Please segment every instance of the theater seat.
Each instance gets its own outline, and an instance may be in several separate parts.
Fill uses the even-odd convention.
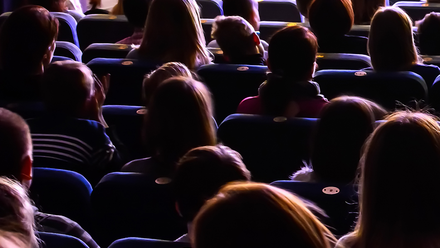
[[[41,232],[37,233],[37,235],[41,240],[42,242],[40,246],[40,248],[61,248],[59,247],[68,248],[90,248],[83,241],[75,237],[67,235],[55,233]]]
[[[130,45],[121,44],[105,43],[95,43],[90,45],[85,49],[83,53],[82,58],[83,63],[87,63],[90,61],[95,58],[125,58],[129,52],[133,49]]]
[[[93,15],[88,15],[81,19],[78,23],[77,31],[78,33],[80,48],[84,51],[91,43],[115,43],[133,34],[133,28],[127,20],[125,16],[120,16],[105,14],[91,14]]]
[[[429,101],[431,107],[435,108],[435,109],[437,113],[440,113],[440,76],[438,76],[435,80],[433,84],[429,90]]]
[[[309,142],[313,126],[315,125],[317,119],[311,118],[298,118],[288,119],[284,117],[275,117],[255,115],[234,114],[227,117],[220,125],[217,134],[220,141],[224,144],[239,152],[242,156],[243,160],[247,167],[251,172],[253,181],[256,181],[269,183],[275,180],[284,179],[288,179],[290,175],[303,165],[302,160],[308,161],[309,156]]]
[[[172,193],[172,189],[170,184],[161,182],[138,173],[120,172],[114,172],[105,176],[95,188],[91,197],[95,228],[96,232],[94,238],[102,247],[106,247],[116,240],[125,237],[140,237],[173,240],[187,232],[186,224],[178,214],[175,208],[175,203]]]
[[[262,0],[258,1],[259,5],[259,12],[261,21],[274,21],[295,22],[303,22],[304,18],[299,12],[297,7],[295,1],[289,0]]]
[[[190,244],[161,240],[154,239],[138,238],[124,238],[116,241],[111,244],[108,248],[190,248]]]
[[[411,18],[414,22],[423,19],[425,15],[430,13],[433,12],[440,12],[440,3],[428,3],[425,1],[399,1],[392,5],[400,8],[406,12]]]
[[[236,112],[238,105],[245,97],[257,95],[259,86],[263,83],[266,78],[267,66],[243,65],[221,64],[211,64],[200,67],[197,73],[208,87],[213,95],[215,110],[215,118],[219,124],[222,120],[227,116]]]
[[[341,95],[354,95],[366,98],[376,102],[389,110],[395,110],[397,100],[403,104],[407,104],[414,100],[427,100],[428,96],[427,86],[422,77],[412,72],[376,72],[369,70],[355,71],[357,70],[322,70],[315,73],[314,79],[320,86],[322,94],[329,99],[337,97]]]
[[[318,53],[317,58],[318,70],[329,69],[340,69],[359,70],[365,68],[371,67],[371,61],[369,56],[358,54],[331,53]]]
[[[143,105],[142,96],[142,83],[145,75],[159,67],[160,65],[144,61],[131,59],[114,59],[96,58],[87,63],[87,65],[95,74],[100,75],[110,74],[110,87],[106,97],[105,104],[108,105],[112,104],[115,105]]]
[[[313,183],[284,180],[271,182],[271,185],[288,191],[316,204],[319,207],[324,210],[326,214],[329,218],[319,218],[322,222],[329,226],[334,235],[343,235],[353,230],[358,213],[358,202],[357,187],[354,185],[341,185],[329,183]]]
[[[80,174],[72,171],[49,168],[33,168],[33,178],[30,190],[32,199],[41,212],[45,213],[63,215],[79,223],[86,230],[90,228],[90,212],[90,196],[92,192],[92,188],[89,182]]]
[[[199,4],[201,12],[200,10],[201,19],[202,18],[214,18],[220,15],[223,15],[222,2],[221,0],[197,0],[198,5]]]
[[[78,46],[77,46],[72,43],[64,41],[56,41],[56,47],[54,53],[54,55],[67,57],[76,61],[82,62],[81,61],[82,53]]]

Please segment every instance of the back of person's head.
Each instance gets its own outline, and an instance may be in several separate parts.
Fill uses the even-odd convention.
[[[215,145],[216,143],[214,123],[212,117],[212,102],[209,90],[201,83],[190,78],[180,77],[172,77],[159,84],[152,97],[145,118],[144,130],[147,149],[151,154],[169,165],[176,163],[187,152],[193,148],[208,145]]]
[[[291,26],[280,30],[273,35],[269,42],[268,59],[268,65],[271,72],[280,76],[292,79],[293,80],[311,80],[314,71],[316,56],[318,48],[317,40],[313,33],[308,30],[307,28],[299,26]]]
[[[354,181],[356,175],[362,148],[364,143],[367,138],[374,130],[375,120],[383,118],[386,114],[385,110],[373,102],[359,97],[347,96],[342,96],[332,99],[322,110],[318,122],[312,148],[312,153],[311,160],[315,176],[317,181],[336,183],[349,183]]]
[[[345,35],[350,31],[352,26],[354,22],[354,15],[351,0],[315,0],[311,6],[309,10],[309,20],[310,26],[313,31],[319,39],[327,38],[332,37],[339,37]]]
[[[386,1],[384,0],[352,0],[352,4],[354,13],[355,20],[354,23],[358,25],[366,24],[368,25],[376,11],[381,7],[387,6],[386,5]]]
[[[360,217],[355,232],[359,247],[374,247],[378,248],[387,247],[437,247],[440,241],[440,211],[440,197],[434,193],[440,191],[440,185],[437,178],[440,173],[440,127],[434,118],[424,113],[397,112],[388,117],[386,122],[380,125],[373,133],[367,142],[365,150],[360,165],[362,169],[360,181]]]
[[[143,82],[143,93],[144,103],[147,108],[150,101],[156,89],[160,83],[169,78],[179,76],[191,78],[193,77],[191,72],[184,64],[177,62],[169,62],[164,64],[160,67],[146,76]]]
[[[18,115],[4,108],[0,108],[0,176],[4,176],[18,180],[30,179],[31,173],[32,140],[31,140],[29,128],[25,121]]]
[[[440,46],[437,44],[440,44],[440,13],[431,12],[424,17],[421,21],[417,22],[418,29],[417,29],[419,45],[420,53],[424,55],[440,55]]]
[[[223,12],[225,16],[239,16],[243,18],[247,21],[253,26],[255,30],[259,30],[259,24],[260,20],[258,8],[258,1],[256,0],[224,0],[222,1],[223,5]]]
[[[218,248],[222,247],[237,248],[296,247],[309,248],[328,248],[333,247],[334,238],[330,231],[317,219],[311,211],[320,211],[310,204],[306,205],[301,199],[288,192],[269,185],[258,183],[234,183],[225,186],[220,190],[219,194],[205,204],[193,222],[192,247],[197,248]]]
[[[414,43],[414,39],[412,29],[412,22],[409,16],[404,11],[397,7],[385,7],[379,9],[372,18],[368,42],[368,50],[374,70],[381,71],[402,71],[409,70],[412,65],[418,62],[418,54]]]
[[[206,47],[203,29],[202,29],[199,11],[199,7],[195,0],[153,0],[150,5],[149,11],[144,30],[144,34],[142,42],[139,48],[139,54],[141,58],[148,59],[159,62],[180,62],[186,65],[189,69],[194,69],[202,65],[209,63],[210,59]]]
[[[31,202],[27,194],[27,190],[21,186],[18,182],[12,180],[5,177],[0,177],[0,247],[9,248],[15,247],[24,248],[39,248],[37,239],[35,235],[34,212]]]
[[[67,8],[66,3],[65,5],[66,0],[26,0],[27,4],[32,5],[38,5],[43,7],[47,9],[48,11],[53,12],[63,12],[67,10]]]
[[[131,24],[136,28],[143,28],[145,24],[147,17],[151,0],[124,0],[123,2],[123,6],[124,14],[129,22]]]
[[[212,36],[217,42],[219,46],[222,50],[224,55],[230,59],[232,63],[235,58],[239,58],[243,56],[255,53],[256,47],[260,42],[258,36],[256,36],[254,28],[244,19],[238,16],[218,16],[213,24],[212,31]]]
[[[20,8],[13,12],[5,21],[0,30],[0,68],[5,71],[12,72],[19,74],[26,74],[41,73],[42,66],[47,65],[52,58],[53,50],[56,48],[54,43],[58,33],[58,20],[50,15],[48,11],[42,7],[29,5]]]
[[[59,61],[49,65],[44,74],[42,84],[42,93],[43,101],[47,110],[75,116],[81,113],[87,106],[87,102],[91,100],[94,92],[94,81],[92,72],[86,65],[80,62],[72,61]]]
[[[215,146],[207,146],[195,148],[190,151],[179,161],[173,181],[175,196],[178,208],[181,215],[188,223],[192,221],[206,201],[216,195],[220,188],[230,182],[237,181],[249,181],[251,177],[250,173],[242,161],[240,154],[226,146],[220,145]]]

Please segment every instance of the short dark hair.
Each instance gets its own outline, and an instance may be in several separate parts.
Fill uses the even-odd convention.
[[[90,69],[87,66],[80,62],[72,61],[58,61],[49,65],[44,74],[41,88],[43,101],[46,108],[50,111],[61,111],[68,114],[77,114],[91,96],[93,90],[94,84],[92,73]]]
[[[351,0],[314,0],[313,4],[311,5],[309,10],[308,15],[310,26],[314,33],[318,37],[318,41],[322,37],[329,37],[327,36],[339,37],[347,34],[351,29],[354,22],[354,12],[353,12]]]
[[[318,48],[317,40],[314,34],[304,27],[298,26],[290,26],[282,29],[275,33],[270,40],[268,54],[268,62],[272,73],[276,74],[283,77],[288,77],[294,80],[303,80],[310,72],[314,65]]]
[[[252,1],[255,1],[253,0],[223,0],[223,12],[225,16],[240,16],[244,18],[245,20],[249,21],[252,19],[253,15],[253,5]]]
[[[48,11],[53,12],[63,12],[67,10],[67,6],[65,4],[66,0],[26,0],[27,4],[32,5],[38,5],[43,7],[47,9]]]
[[[32,149],[32,143],[30,135],[30,131],[28,126],[22,117],[4,108],[0,108],[0,176],[21,180],[22,162],[24,158]]]
[[[41,63],[45,54],[52,43],[56,39],[58,32],[58,20],[50,15],[49,11],[40,6],[28,5],[20,8],[13,12],[5,21],[0,30],[0,68],[6,71],[24,74],[32,73]]]
[[[145,24],[147,18],[150,2],[153,0],[124,0],[123,3],[123,9],[124,13],[128,20],[134,27],[139,28],[143,28]]]
[[[218,193],[220,188],[230,182],[237,181],[250,181],[250,173],[246,168],[239,153],[223,145],[206,146],[193,149],[186,154],[180,161],[177,167],[173,183],[176,201],[178,205],[180,213],[185,220],[189,222],[192,221],[206,201]]]
[[[439,48],[440,40],[440,13],[431,12],[424,17],[421,21],[417,22],[418,29],[417,29],[419,45],[420,53],[424,55],[440,55],[440,46]]]

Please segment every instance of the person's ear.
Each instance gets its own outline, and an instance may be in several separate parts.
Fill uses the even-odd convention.
[[[253,41],[257,47],[259,44],[260,46],[261,42],[259,36],[254,32],[253,34],[252,32],[252,37]]]
[[[20,174],[20,178],[19,180],[21,181],[22,185],[28,188],[30,187],[32,179],[32,159],[31,155],[27,155],[23,158],[22,163],[22,165]]]

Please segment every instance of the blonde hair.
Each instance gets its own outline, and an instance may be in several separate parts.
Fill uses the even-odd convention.
[[[241,248],[286,247],[319,248],[331,248],[336,240],[329,230],[315,217],[312,211],[323,213],[320,209],[309,203],[304,202],[296,196],[284,190],[263,183],[230,183],[222,188],[217,195],[206,203],[200,211],[193,222],[192,243],[193,248]]]
[[[379,9],[372,18],[368,42],[368,50],[374,70],[381,71],[400,71],[409,70],[412,65],[418,63],[420,60],[414,41],[412,26],[412,21],[410,18],[404,11],[397,7],[385,7]]]
[[[377,128],[366,143],[364,152],[360,164],[361,169],[360,188],[360,216],[354,232],[344,237],[340,242],[342,247],[370,248],[368,247],[383,248],[440,247],[440,214],[438,210],[440,206],[440,197],[432,193],[440,191],[440,185],[437,178],[440,173],[440,127],[434,118],[424,113],[397,112],[389,116],[386,121]]]
[[[25,189],[17,182],[5,177],[0,177],[0,235],[4,236],[10,241],[17,244],[22,248],[34,248],[38,247],[38,240],[35,234],[34,211],[30,200]],[[16,243],[22,243],[20,245]]]
[[[168,62],[180,62],[186,65],[189,69],[193,70],[202,65],[210,63],[209,53],[205,45],[205,40],[200,18],[199,7],[194,0],[152,0],[144,30],[143,38],[139,50],[139,57],[143,59],[147,59],[163,63]]]
[[[160,83],[167,79],[172,77],[179,76],[193,78],[191,71],[183,64],[178,62],[170,62],[164,64],[160,67],[146,76],[143,82],[143,93],[144,103],[147,108],[156,88],[160,85]]]
[[[239,16],[217,16],[214,23],[213,23],[211,35],[217,42],[220,47],[226,56],[230,57],[239,57],[245,54],[253,48],[255,51],[256,44],[252,35],[255,31],[251,24],[243,18]]]

